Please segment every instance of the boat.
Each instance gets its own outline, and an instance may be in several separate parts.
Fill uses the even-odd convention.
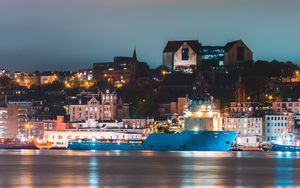
[[[277,144],[272,144],[272,151],[276,151],[289,152],[300,152],[300,146],[291,145]]]
[[[117,140],[111,141],[86,139],[70,140],[68,144],[68,149],[75,150],[145,150],[168,151],[229,151],[231,145],[237,134],[236,132],[230,131],[224,131],[220,132],[216,131],[184,131],[180,133],[153,133],[148,136],[145,140],[133,140],[121,141]]]
[[[179,131],[169,131],[164,128],[160,128],[159,130],[164,130],[161,132],[153,132],[146,136],[144,140],[108,140],[86,139],[69,140],[67,148],[73,150],[144,150],[167,151],[229,151],[232,143],[238,134],[238,131],[222,131],[220,114],[217,110],[211,100],[189,100],[187,109],[185,112],[183,119],[183,126],[181,126],[180,118],[178,116],[176,121],[172,120],[176,125],[173,124],[169,127],[179,126]]]
[[[43,142],[39,141],[35,138],[32,139],[32,140],[34,144],[38,149],[42,150],[46,149],[47,150],[51,149],[52,145],[51,142],[47,141]]]
[[[36,149],[36,147],[32,141],[22,141],[21,139],[17,138],[0,138],[0,149]]]

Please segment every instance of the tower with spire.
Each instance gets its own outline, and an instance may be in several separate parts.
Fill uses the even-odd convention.
[[[132,58],[136,61],[138,61],[137,58],[136,52],[136,48],[134,48],[133,54]]]

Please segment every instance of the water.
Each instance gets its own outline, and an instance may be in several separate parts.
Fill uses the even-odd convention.
[[[71,188],[75,187],[82,188],[87,187],[91,188],[102,187],[191,187],[246,187],[293,187],[300,186],[300,153],[283,153],[279,152],[275,153],[249,152],[179,152],[125,151],[78,151],[56,150],[45,151],[33,150],[0,150],[0,187],[24,187],[28,188],[33,187],[56,187]]]

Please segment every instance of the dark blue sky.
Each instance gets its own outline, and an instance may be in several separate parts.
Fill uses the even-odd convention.
[[[189,39],[198,39],[203,45],[223,45],[228,41],[239,39],[243,39],[248,46],[254,51],[254,58],[269,60],[276,59],[284,61],[290,60],[300,64],[300,21],[300,0],[147,0],[42,0],[0,0],[0,68],[23,70],[62,70],[66,69],[77,70],[78,68],[91,67],[93,62],[102,61],[111,61],[115,55],[131,55],[134,47],[136,46],[139,59],[147,62],[153,67],[161,64],[162,50],[168,40]]]

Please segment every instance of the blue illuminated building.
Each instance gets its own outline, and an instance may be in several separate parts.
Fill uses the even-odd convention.
[[[202,59],[202,63],[205,64],[209,64],[211,66],[224,66],[224,60],[225,50],[224,46],[202,46],[201,55]]]

